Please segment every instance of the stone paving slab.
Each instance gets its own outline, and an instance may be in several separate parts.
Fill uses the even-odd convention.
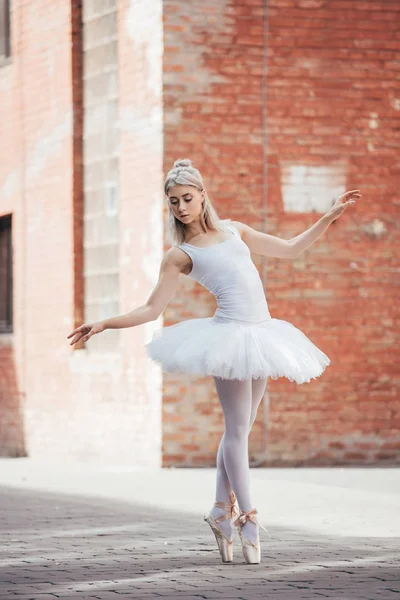
[[[399,542],[400,538],[400,469],[252,469],[252,491],[263,522],[268,528],[269,536],[261,529],[262,559],[261,565],[247,565],[244,561],[238,536],[234,544],[234,564],[221,563],[213,534],[201,517],[213,502],[216,469],[183,469],[141,470],[91,465],[61,464],[23,459],[1,459],[0,464],[0,523],[1,533],[0,574],[0,600],[90,599],[151,598],[245,600],[272,598],[294,600],[321,598],[363,600],[397,600],[400,596]]]

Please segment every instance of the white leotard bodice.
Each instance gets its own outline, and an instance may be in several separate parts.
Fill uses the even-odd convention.
[[[263,322],[271,319],[261,279],[257,269],[251,258],[250,250],[242,239],[239,230],[230,222],[226,227],[231,236],[222,242],[201,248],[185,242],[177,246],[191,257],[193,266],[189,276],[199,283],[214,295],[217,301],[218,306],[213,318],[220,321],[233,321],[255,323]]]

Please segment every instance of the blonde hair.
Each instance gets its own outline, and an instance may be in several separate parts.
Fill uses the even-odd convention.
[[[167,174],[164,185],[164,190],[167,197],[170,188],[175,185],[183,185],[194,186],[200,191],[204,191],[205,198],[203,202],[203,208],[200,221],[204,231],[210,230],[221,231],[225,231],[224,221],[219,218],[217,213],[213,206],[205,189],[202,177],[198,169],[192,166],[192,161],[189,159],[179,159],[174,162],[173,168]],[[176,218],[167,199],[168,205],[168,229],[167,234],[168,242],[175,245],[178,245],[184,242],[186,238],[186,225]]]

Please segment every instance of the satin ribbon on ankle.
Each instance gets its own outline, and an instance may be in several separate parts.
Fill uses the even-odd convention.
[[[233,523],[233,525],[237,527],[242,526],[249,520],[258,525],[265,531],[270,535],[269,531],[260,523],[259,522],[256,516],[256,515],[258,511],[255,508],[251,510],[246,512],[242,510],[239,516]]]
[[[229,518],[232,519],[237,516],[238,516],[238,513],[235,506],[236,498],[234,492],[230,492],[230,503],[220,502],[215,502],[214,506],[227,510],[229,514]]]

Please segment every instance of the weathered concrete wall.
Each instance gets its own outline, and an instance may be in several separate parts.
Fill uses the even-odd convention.
[[[161,116],[162,30],[161,3],[154,2],[150,11],[136,2],[120,2],[117,13],[111,5],[101,13],[91,1],[83,2],[84,18],[76,14],[80,3],[39,1],[12,7],[12,59],[0,69],[2,132],[0,143],[1,169],[0,214],[13,213],[14,278],[15,282],[14,307],[15,317],[14,333],[7,337],[8,351],[1,349],[8,362],[7,374],[15,370],[15,387],[2,378],[2,411],[12,404],[16,420],[14,442],[9,430],[0,443],[2,453],[21,453],[23,435],[28,455],[69,457],[141,465],[158,465],[161,459],[161,379],[145,355],[144,344],[150,337],[153,324],[133,330],[104,333],[100,344],[88,343],[85,349],[70,348],[66,336],[73,328],[80,298],[75,288],[83,277],[73,269],[84,268],[86,316],[94,319],[92,297],[96,296],[99,311],[108,310],[106,292],[118,301],[118,312],[127,312],[145,301],[154,284],[155,264],[161,255],[162,121]],[[84,116],[85,224],[81,248],[73,227],[79,227],[79,178],[83,153],[72,143],[82,90],[84,94]],[[77,26],[81,20],[91,24],[84,41],[91,52],[83,55],[86,88],[76,68],[72,35],[85,34]],[[112,104],[114,112],[99,133],[107,138],[93,143],[95,112]],[[134,28],[152,27],[151,40],[136,37]],[[114,270],[114,290],[103,285],[108,266]],[[88,188],[88,180],[100,179],[97,198]],[[106,40],[119,38],[112,55]],[[89,284],[89,276],[97,275],[97,287]],[[147,71],[146,56],[151,56],[152,73]],[[100,218],[91,229],[87,226],[94,215]],[[113,232],[114,247],[104,249]],[[102,195],[112,179],[112,194]],[[91,249],[98,240],[102,247],[91,254]],[[97,67],[99,78],[89,79]],[[108,71],[113,70],[112,81],[107,79]],[[85,259],[74,254],[85,251]],[[22,397],[21,413],[16,409]],[[112,221],[103,222],[108,213]]]

